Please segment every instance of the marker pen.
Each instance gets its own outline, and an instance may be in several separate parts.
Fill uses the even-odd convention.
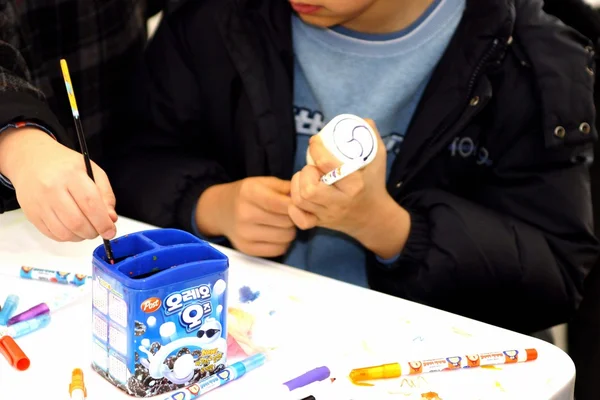
[[[342,179],[361,169],[366,163],[361,160],[356,161],[352,161],[343,164],[339,167],[327,173],[320,178],[322,182],[328,185],[332,185]]]
[[[455,356],[433,359],[394,363],[351,370],[350,375],[350,379],[355,382],[368,380],[394,378],[402,376],[433,372],[466,368],[474,368],[482,366],[526,362],[536,360],[538,355],[537,350],[532,348],[528,349],[516,349],[494,352]]]
[[[7,327],[0,328],[0,337],[6,336],[10,336],[15,339],[26,335],[41,329],[47,326],[50,322],[51,318],[49,314],[44,314],[32,319],[14,324]]]
[[[262,352],[239,362],[233,364],[221,371],[213,375],[203,379],[192,385],[175,392],[162,400],[191,400],[196,399],[204,394],[241,377],[250,371],[264,364],[266,360],[266,356]]]
[[[53,301],[46,303],[41,303],[9,319],[7,325],[11,325],[34,318],[40,315],[51,313],[71,304],[77,300],[87,292],[89,285],[82,285],[73,290],[66,291],[62,294],[56,297]]]
[[[79,286],[85,284],[90,277],[84,274],[78,274],[53,270],[47,269],[43,269],[25,266],[18,267],[14,266],[12,267],[2,268],[1,274],[3,274],[11,272],[11,275],[20,277],[20,278],[25,279],[72,285]]]

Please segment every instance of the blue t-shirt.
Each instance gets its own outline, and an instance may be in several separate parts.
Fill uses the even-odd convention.
[[[305,24],[297,15],[293,16],[292,26],[295,61],[294,72],[294,109],[297,137],[297,151],[295,157],[294,172],[301,170],[306,164],[305,156],[310,136],[317,134],[329,120],[340,114],[347,113],[374,120],[381,134],[387,150],[387,173],[399,153],[403,138],[417,105],[433,71],[442,56],[460,21],[465,7],[465,0],[435,0],[424,14],[410,26],[396,33],[381,35],[363,34],[340,27],[325,29]],[[367,286],[365,249],[357,241],[342,233],[323,228],[317,228],[300,232],[285,257],[285,264],[361,286]]]

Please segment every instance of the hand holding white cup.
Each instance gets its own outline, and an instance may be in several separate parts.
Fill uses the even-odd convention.
[[[368,123],[363,119],[351,114],[341,114],[332,119],[317,135],[319,136],[327,150],[343,164],[341,166],[324,175],[320,180],[327,184],[331,185],[358,170],[364,167],[374,160],[377,153],[377,139],[376,134]],[[306,159],[308,165],[316,165],[307,148]]]

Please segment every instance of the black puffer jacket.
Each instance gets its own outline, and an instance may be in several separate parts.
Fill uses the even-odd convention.
[[[598,243],[593,233],[588,170],[593,139],[597,137],[593,97],[594,57],[590,41],[543,12],[541,0],[467,0],[467,10],[419,105],[388,180],[389,193],[411,214],[412,229],[402,255],[392,268],[381,266],[371,254],[367,267],[371,288],[521,332],[531,332],[566,321],[580,303],[583,280],[598,255]],[[119,212],[161,226],[191,229],[191,212],[201,192],[211,185],[263,174],[290,179],[294,160],[293,67],[289,3],[279,0],[210,0],[186,3],[163,24],[150,45],[138,77],[129,141],[125,156],[114,160],[109,170],[117,196]]]

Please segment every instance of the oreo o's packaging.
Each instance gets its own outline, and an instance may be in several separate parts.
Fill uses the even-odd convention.
[[[93,369],[114,385],[132,396],[143,398],[157,395],[192,384],[225,368],[227,357],[227,330],[226,326],[228,277],[228,258],[209,244],[186,232],[174,229],[156,229],[123,236],[111,241],[115,262],[114,266],[107,261],[104,246],[99,246],[93,253],[93,317]]]

